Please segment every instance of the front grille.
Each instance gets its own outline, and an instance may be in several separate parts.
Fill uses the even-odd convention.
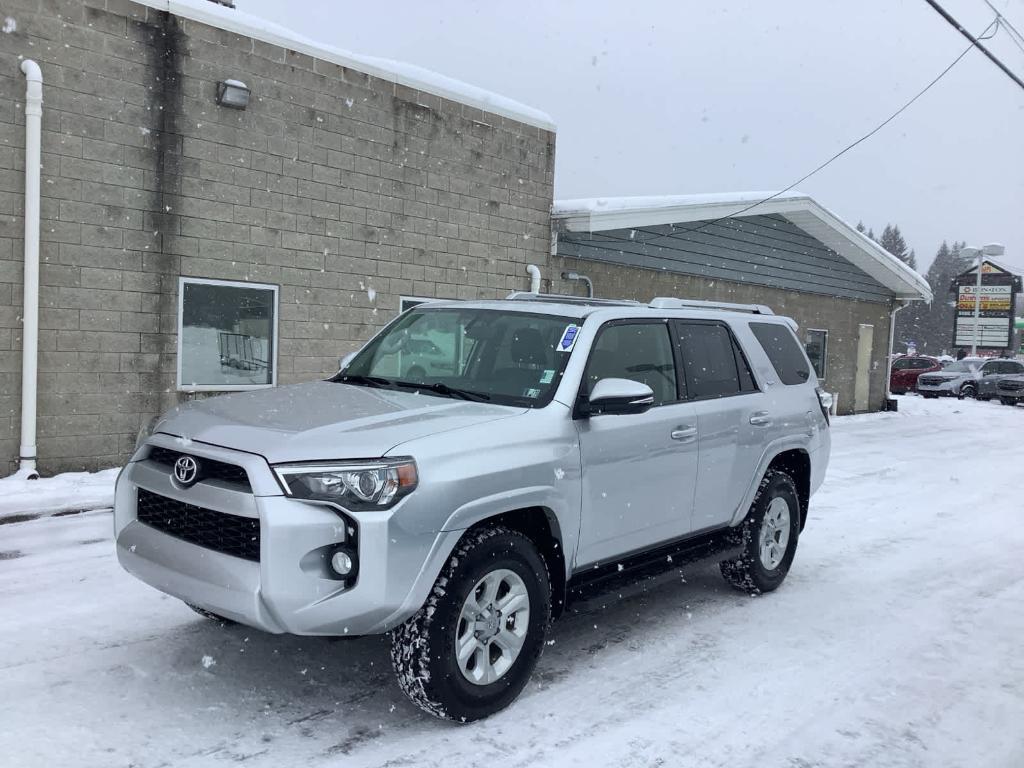
[[[236,557],[258,562],[260,558],[260,524],[258,519],[238,516],[207,509],[138,489],[137,517],[140,522],[175,537],[202,547]]]
[[[199,469],[196,480],[215,479],[242,486],[247,490],[251,488],[246,470],[240,466],[193,455]],[[149,461],[165,466],[169,471],[173,471],[174,464],[182,455],[192,455],[161,447],[153,447],[148,457]]]
[[[1003,380],[999,382],[998,389],[1008,391],[1013,391],[1015,392],[1024,390],[1024,380],[1018,380]]]
[[[928,386],[938,385],[944,383],[947,379],[936,377],[920,376],[918,380],[921,384]]]

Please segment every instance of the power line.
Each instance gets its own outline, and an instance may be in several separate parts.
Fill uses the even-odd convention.
[[[1010,70],[1007,66],[976,38],[968,31],[935,0],[924,0],[951,25],[983,53],[994,63],[1024,91],[1024,81]],[[999,21],[998,12],[997,13],[997,22]]]
[[[931,81],[881,123],[870,131],[854,141],[809,172],[784,188],[737,211],[704,223],[700,226],[682,229],[681,233],[697,232],[731,218],[735,218],[776,198],[795,188],[874,135],[905,111],[935,85],[976,46],[981,48],[978,39],[987,39],[986,36],[993,27],[998,28],[998,19],[994,19],[985,29],[978,38],[971,37],[972,44],[966,48],[944,69]]]
[[[1007,32],[1011,39],[1022,52],[1024,52],[1024,37],[1005,16],[1003,16],[990,0],[983,0],[996,15],[1002,29]]]

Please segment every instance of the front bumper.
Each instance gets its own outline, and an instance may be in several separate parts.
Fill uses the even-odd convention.
[[[928,384],[918,379],[916,386],[917,392],[923,394],[934,394],[940,396],[957,396],[964,381],[956,380],[935,384]]]
[[[198,443],[182,447],[174,437],[154,435],[148,444],[243,467],[250,478],[251,490],[210,478],[185,489],[173,479],[166,467],[143,458],[128,464],[117,481],[114,512],[117,555],[123,567],[142,581],[166,593],[230,619],[269,632],[308,635],[358,635],[384,632],[405,620],[421,606],[462,531],[421,533],[405,529],[398,513],[411,497],[391,510],[340,514],[332,507],[294,500],[283,495],[263,457]],[[178,538],[137,520],[139,489],[207,510],[259,520],[259,561],[243,559]],[[340,580],[329,568],[330,551],[338,544],[355,548],[359,571],[351,581]]]

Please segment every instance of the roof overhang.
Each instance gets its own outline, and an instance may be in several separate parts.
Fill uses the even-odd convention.
[[[741,215],[781,215],[886,287],[897,299],[932,301],[931,287],[924,278],[868,237],[805,194],[790,191],[776,196],[771,191],[750,193],[652,197],[601,198],[555,201],[552,218],[564,229],[572,232],[596,232],[637,227],[688,223],[735,217]]]

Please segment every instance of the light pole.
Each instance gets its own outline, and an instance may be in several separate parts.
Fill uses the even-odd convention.
[[[977,349],[980,337],[979,324],[981,300],[982,268],[985,256],[1001,256],[1005,250],[1003,245],[996,243],[990,243],[980,249],[975,247],[966,247],[960,250],[960,256],[976,257],[976,272],[974,318],[971,353],[972,357],[977,356]]]

